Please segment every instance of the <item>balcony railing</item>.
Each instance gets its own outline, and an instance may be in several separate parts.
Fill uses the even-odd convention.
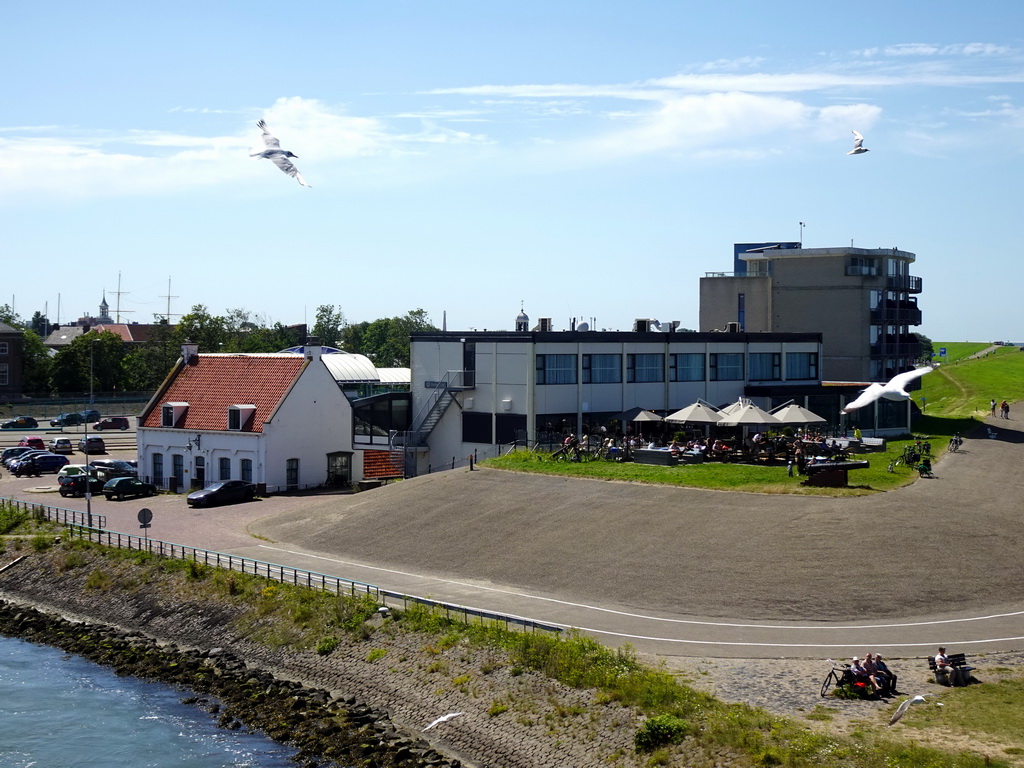
[[[922,314],[920,309],[911,307],[879,307],[872,310],[870,314],[870,323],[875,324],[902,325],[916,326],[922,324]]]
[[[888,290],[901,291],[911,293],[920,293],[922,290],[922,278],[908,275],[898,276],[891,275],[887,277],[886,286]]]

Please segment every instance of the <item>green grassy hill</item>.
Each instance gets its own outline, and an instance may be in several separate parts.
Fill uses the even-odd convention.
[[[934,348],[947,348],[947,357],[937,370],[922,377],[922,389],[913,393],[916,402],[920,405],[923,397],[926,405],[925,412],[929,417],[952,418],[984,417],[988,413],[990,400],[994,398],[998,403],[1005,399],[1012,404],[1024,401],[1024,353],[1018,347],[1002,346],[982,357],[972,358],[968,357],[989,348],[988,344],[935,342]],[[1016,414],[1011,408],[1011,419]]]

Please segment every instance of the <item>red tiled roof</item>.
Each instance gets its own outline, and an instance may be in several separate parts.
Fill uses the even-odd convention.
[[[149,412],[142,418],[141,427],[161,427],[161,404],[172,402],[185,402],[189,404],[183,418],[174,427],[186,430],[226,430],[228,408],[232,405],[255,405],[255,412],[241,432],[262,432],[263,424],[281,401],[307,361],[303,355],[257,354],[199,354],[195,364],[183,366]]]

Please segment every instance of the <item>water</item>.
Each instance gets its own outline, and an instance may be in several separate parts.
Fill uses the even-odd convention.
[[[0,768],[106,768],[131,765],[135,768],[229,768],[294,768],[294,749],[283,747],[263,736],[216,728],[216,716],[179,701],[190,694],[161,684],[116,676],[112,671],[62,651],[0,636]]]

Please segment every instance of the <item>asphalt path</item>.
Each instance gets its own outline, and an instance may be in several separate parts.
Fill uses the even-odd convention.
[[[92,501],[92,511],[106,515],[109,529],[141,534],[135,517],[143,505],[155,512],[150,537],[335,575],[396,591],[577,628],[611,644],[629,643],[642,652],[665,656],[840,658],[869,647],[891,657],[924,656],[940,644],[973,654],[1024,649],[1024,553],[1022,537],[1024,430],[1015,420],[989,419],[958,453],[940,456],[934,474],[898,491],[848,499],[720,492],[527,475],[478,468],[439,473],[352,495],[276,496],[250,503],[195,511],[179,496],[161,496],[136,502]],[[0,494],[43,500],[51,481],[0,480]],[[83,501],[57,498],[47,502],[84,510]]]

